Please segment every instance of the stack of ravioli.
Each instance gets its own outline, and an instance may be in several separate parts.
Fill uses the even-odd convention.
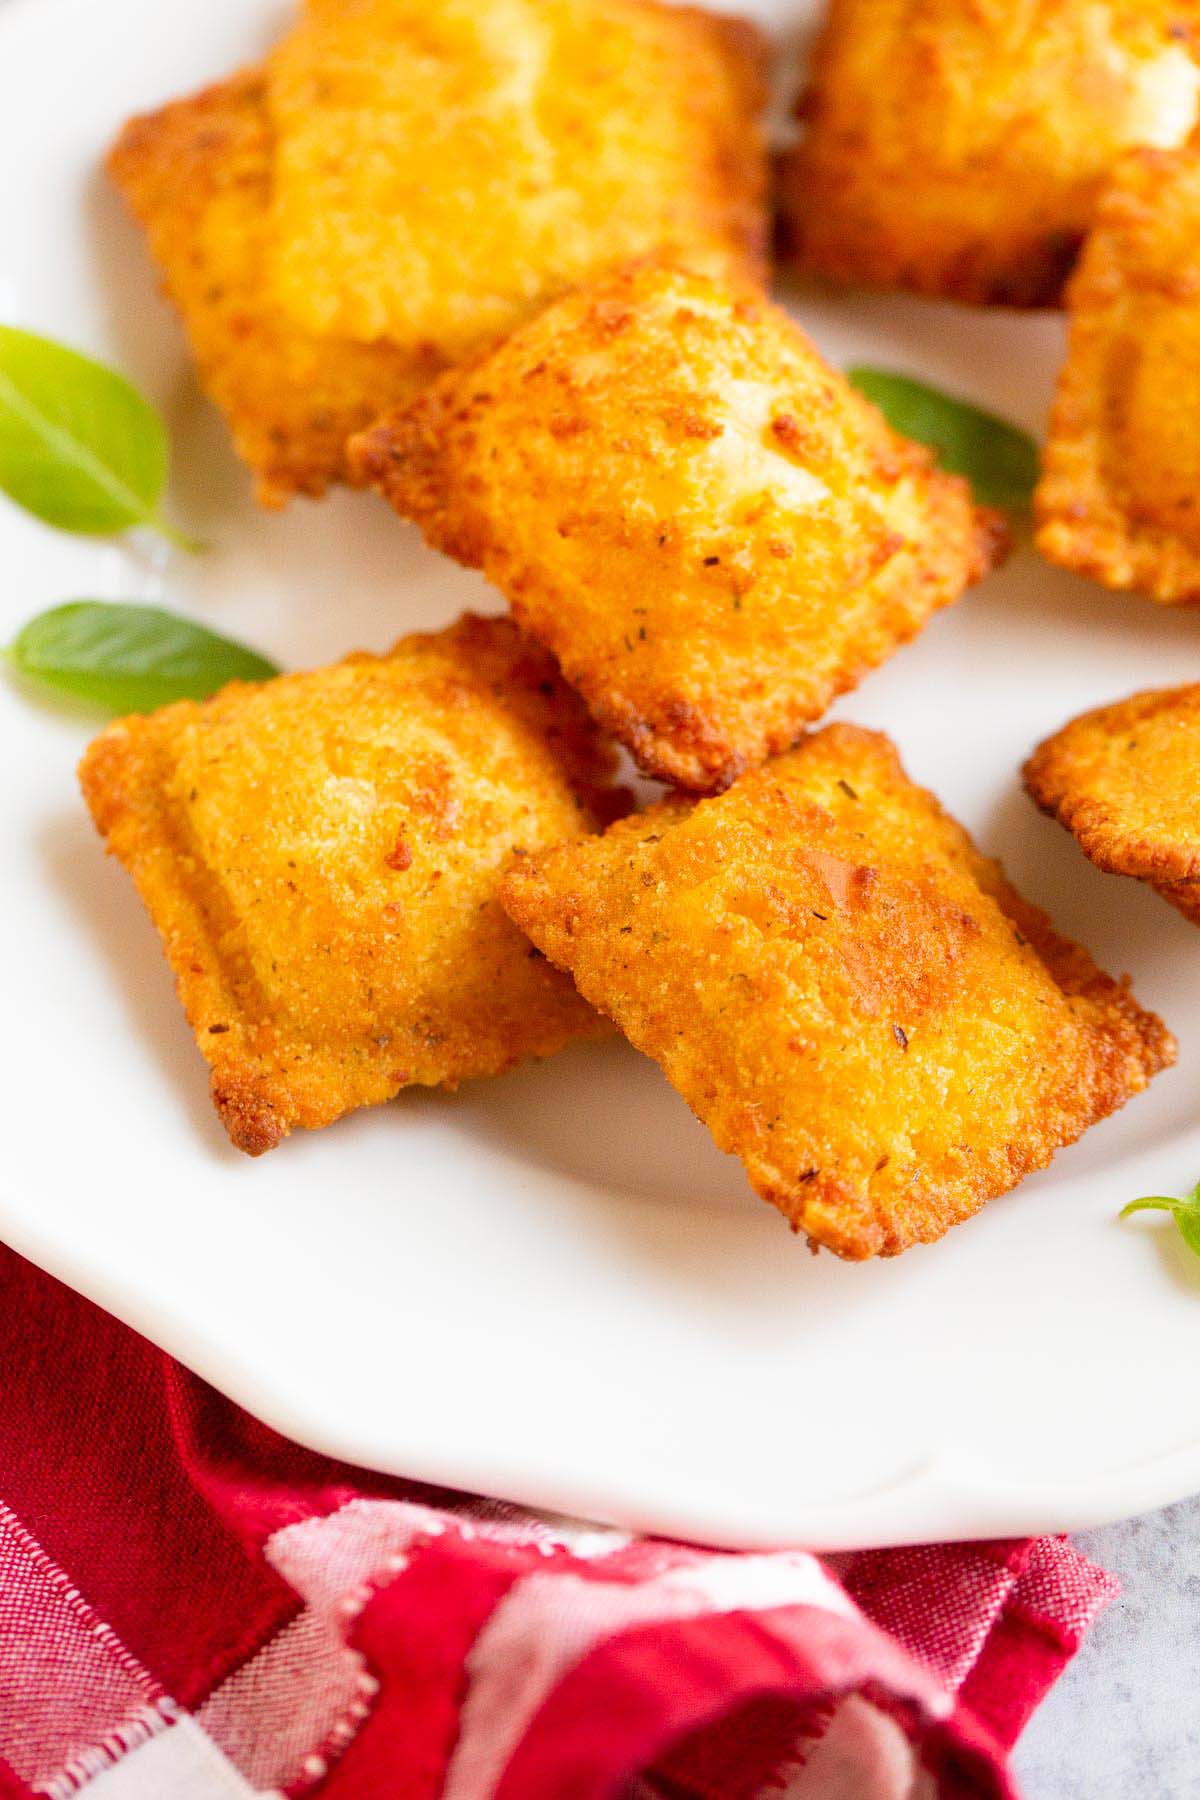
[[[158,925],[230,1139],[252,1155],[414,1084],[450,1087],[615,1028],[656,1062],[761,1194],[815,1245],[855,1260],[937,1238],[1139,1091],[1175,1054],[1168,1030],[1012,889],[876,732],[818,722],[826,710],[985,574],[1005,549],[1006,523],[884,421],[767,296],[766,44],[744,23],[652,0],[313,0],[265,63],[125,127],[109,161],[185,322],[198,368],[268,506],[342,482],[372,485],[441,552],[483,572],[509,603],[510,618],[469,618],[371,655],[117,722],[89,747],[81,772],[88,805]],[[1156,254],[1127,195],[1188,180],[1190,150],[1127,152],[1156,96],[1195,106],[1200,74],[1172,7],[1103,33],[1095,4],[1011,8],[992,0],[834,0],[804,111],[809,130],[781,170],[788,253],[826,275],[992,302],[1053,299],[1093,217],[1099,220],[1072,289],[1083,312],[1044,484],[1041,538],[1048,553],[1146,580],[1146,539],[1172,536],[1167,599],[1192,575],[1179,494],[1157,479],[1148,518],[1070,389],[1096,342],[1095,292],[1113,317],[1132,304],[1114,271]],[[620,781],[621,754],[666,791],[638,812]],[[976,179],[988,157],[1043,171],[1036,186]],[[1042,760],[1037,797],[1061,810],[1061,757]],[[1009,17],[998,68],[982,55],[991,12]],[[1044,124],[1068,80],[1079,116]],[[1164,892],[1200,875],[1163,862]],[[1096,509],[1088,532],[1071,496],[1084,487]],[[887,193],[917,166],[911,206]]]

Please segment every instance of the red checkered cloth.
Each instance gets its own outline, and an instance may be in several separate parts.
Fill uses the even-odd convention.
[[[1111,1580],[1058,1539],[874,1552],[824,1562],[804,1551],[725,1555],[519,1510],[374,1475],[310,1453],[269,1431],[117,1322],[3,1249],[0,1256],[0,1797],[106,1800],[244,1800],[261,1795],[353,1800],[902,1800],[1011,1795],[1006,1750],[1113,1590]]]

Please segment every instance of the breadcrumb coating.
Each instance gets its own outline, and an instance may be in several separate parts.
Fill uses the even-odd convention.
[[[1072,833],[1089,859],[1103,870],[1145,880],[1188,917],[1200,923],[1200,684],[1146,692],[1077,717],[1037,747],[1023,770],[1027,789],[1038,805]]]
[[[128,869],[159,932],[199,1047],[212,1068],[212,1099],[235,1146],[254,1155],[272,1147],[295,1126],[320,1128],[353,1108],[382,1102],[409,1084],[453,1087],[468,1077],[492,1074],[602,1028],[569,983],[532,950],[498,905],[499,876],[511,852],[544,847],[610,820],[623,797],[609,787],[612,759],[544,653],[522,640],[510,621],[467,617],[440,634],[407,636],[385,658],[356,653],[332,667],[257,684],[233,684],[205,704],[187,702],[114,723],[93,742],[80,765],[83,794],[109,849]]]
[[[627,746],[645,771],[698,791],[725,786],[741,771],[795,741],[798,732],[985,572],[1003,544],[999,519],[974,507],[966,483],[937,470],[928,451],[902,438],[825,362],[790,318],[755,291],[652,259],[562,298],[477,364],[442,376],[421,398],[354,441],[359,468],[435,547],[484,572],[506,595],[521,626],[551,650],[596,717]]]
[[[287,316],[267,278],[265,220],[271,180],[270,140],[261,73],[252,70],[126,125],[107,164],[131,211],[146,229],[150,250],[163,275],[165,290],[182,314],[202,385],[225,415],[239,454],[255,473],[257,498],[266,506],[280,506],[297,493],[316,497],[345,474],[345,440],[375,417],[382,406],[415,394],[443,365],[430,351],[316,335]]]
[[[421,388],[440,368],[481,350],[570,284],[632,256],[670,245],[703,265],[760,277],[765,248],[764,39],[747,23],[650,0],[334,0],[310,0],[299,22],[261,66],[127,124],[109,158],[110,173],[140,223],[188,331],[203,384],[227,416],[238,451],[256,473],[260,500],[271,506],[347,478],[346,437]]]
[[[1066,360],[1060,373],[1036,500],[1037,546],[1049,559],[1115,588],[1135,589],[1164,604],[1200,604],[1200,142],[1172,152],[1138,151],[1122,160],[1101,202],[1081,263],[1068,288],[1070,331]]]
[[[799,112],[804,135],[784,161],[780,184],[787,245],[797,262],[835,281],[904,289],[982,304],[1037,306],[1055,304],[1092,218],[1099,191],[1117,156],[1135,144],[1171,147],[1185,140],[1200,114],[1200,5],[1191,0],[831,0]]]
[[[711,800],[669,800],[592,838],[516,859],[502,886],[503,905],[540,948],[661,1068],[725,1150],[741,1158],[753,1187],[817,1245],[856,1260],[936,1239],[1138,1092],[1174,1055],[1174,1042],[1161,1023],[1023,900],[930,795],[909,781],[885,736],[836,723]]]

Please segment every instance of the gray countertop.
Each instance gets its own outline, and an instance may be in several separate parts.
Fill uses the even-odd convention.
[[[1200,1795],[1200,1500],[1200,1496],[1165,1510],[1073,1538],[1080,1550],[1120,1579],[1124,1591],[1097,1622],[1082,1649],[1030,1723],[1014,1754],[1013,1766],[1025,1800],[1193,1800]]]

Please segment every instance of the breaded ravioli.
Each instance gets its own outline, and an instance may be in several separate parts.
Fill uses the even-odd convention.
[[[517,859],[502,888],[503,904],[538,946],[661,1067],[725,1151],[741,1158],[754,1188],[812,1240],[851,1260],[892,1253],[940,1236],[1138,1092],[1175,1054],[1167,1029],[1017,894],[929,793],[910,783],[886,737],[835,723],[714,799],[666,801],[596,837]]]
[[[269,507],[283,504],[296,492],[317,496],[344,474],[346,438],[375,418],[380,406],[414,393],[443,366],[432,350],[317,335],[289,316],[273,291],[268,271],[267,209],[271,188],[271,141],[262,72],[252,70],[127,125],[109,157],[109,171],[146,233],[167,292],[183,316],[201,383],[226,417],[238,453],[255,474],[258,499]]]
[[[1037,546],[1050,559],[1116,588],[1134,588],[1163,603],[1200,604],[1200,143],[1172,152],[1138,151],[1123,159],[1098,209],[1096,224],[1068,291],[1070,330],[1066,362],[1061,370],[1036,500]]]
[[[569,285],[622,260],[667,245],[712,268],[761,275],[765,236],[765,156],[760,125],[765,57],[763,39],[742,21],[646,0],[309,0],[300,21],[261,66],[127,125],[109,158],[110,172],[140,222],[190,336],[202,382],[223,411],[267,505],[346,479],[345,439],[425,384],[437,370],[479,351]]]
[[[1146,880],[1189,917],[1200,924],[1200,684],[1146,692],[1079,716],[1037,747],[1023,770],[1027,787],[1036,803],[1074,835],[1086,855],[1102,870]]]
[[[998,521],[974,508],[966,484],[937,470],[926,450],[896,436],[877,412],[826,364],[789,316],[749,289],[651,260],[562,298],[474,366],[444,375],[418,400],[354,442],[361,469],[434,546],[483,571],[506,595],[521,626],[550,649],[598,719],[627,745],[644,770],[700,792],[725,785],[744,769],[794,742],[801,729],[985,571],[999,543]]]
[[[1171,147],[1185,140],[1200,114],[1200,7],[1195,0],[833,0],[815,51],[810,84],[799,109],[804,132],[780,172],[785,235],[799,263],[835,281],[909,290],[971,302],[1031,306],[1054,304],[1090,223],[1100,187],[1118,154],[1136,144]]]
[[[500,908],[497,886],[507,857],[586,832],[614,815],[610,756],[544,653],[523,641],[509,621],[467,617],[443,633],[405,637],[388,656],[353,655],[333,667],[253,685],[233,684],[207,704],[184,703],[117,722],[92,742],[80,766],[84,795],[109,848],[129,870],[163,940],[185,1010],[211,1071],[213,1101],[234,1144],[253,1155],[272,1147],[295,1126],[322,1127],[352,1108],[382,1102],[409,1084],[451,1087],[596,1033],[598,1021],[567,980],[534,953]]]

